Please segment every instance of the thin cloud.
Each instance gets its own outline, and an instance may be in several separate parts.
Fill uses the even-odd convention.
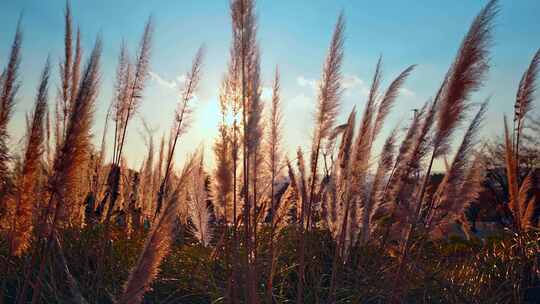
[[[319,87],[318,86],[319,81],[314,79],[310,79],[303,76],[298,76],[296,80],[297,80],[297,84],[302,87],[307,87],[312,89],[315,90]]]
[[[350,75],[345,75],[343,78],[342,85],[345,92],[344,92],[347,97],[354,96],[358,94],[358,93],[362,96],[367,96],[369,93],[369,88],[366,84],[366,82],[357,75],[352,74]],[[300,75],[296,79],[297,84],[301,87],[307,88],[311,89],[314,95],[316,95],[318,88],[319,84],[319,80],[308,78],[304,76]]]
[[[154,81],[160,86],[170,89],[178,89],[182,87],[186,81],[187,77],[185,74],[180,75],[175,78],[177,79],[169,80],[168,80],[158,74],[154,72],[150,71],[149,74],[151,79]]]
[[[415,97],[416,95],[417,94],[413,91],[407,88],[403,87],[404,88],[400,88],[399,91],[400,94],[405,97]]]
[[[366,84],[365,81],[358,76],[356,75],[345,75],[345,76],[342,83],[343,87],[345,90],[345,95],[347,96],[351,96],[355,95],[359,92],[361,96],[367,96],[369,93],[369,88]]]
[[[292,105],[297,106],[301,108],[307,108],[314,105],[313,99],[302,93],[302,94],[297,95],[292,98],[291,99],[289,104]]]

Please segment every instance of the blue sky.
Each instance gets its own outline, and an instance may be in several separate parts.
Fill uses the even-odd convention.
[[[344,69],[346,90],[342,104],[342,120],[355,104],[360,110],[364,107],[365,96],[378,56],[383,54],[384,85],[410,64],[418,64],[389,119],[387,131],[399,123],[405,124],[412,114],[411,110],[418,107],[436,91],[470,23],[485,2],[475,0],[443,1],[421,0],[416,1],[274,0],[259,0],[257,4],[259,23],[259,39],[262,51],[263,86],[270,87],[275,65],[279,65],[282,78],[282,97],[285,110],[285,144],[291,153],[299,145],[309,145],[315,101],[314,83],[318,79],[337,15],[343,10],[346,17],[346,36]],[[92,1],[72,1],[73,21],[81,27],[84,47],[88,53],[97,34],[101,34],[104,42],[104,55],[101,93],[97,102],[95,132],[97,140],[100,136],[104,117],[110,100],[120,42],[124,38],[134,53],[146,19],[152,14],[156,23],[151,66],[152,73],[139,114],[131,128],[126,149],[130,165],[139,166],[145,150],[139,117],[143,117],[156,131],[156,138],[170,127],[181,77],[189,67],[196,49],[204,42],[207,49],[201,88],[198,96],[192,128],[185,136],[177,155],[181,158],[202,143],[206,147],[209,163],[218,119],[217,98],[219,83],[226,69],[230,37],[230,20],[227,0],[188,1],[184,0],[155,0],[139,1],[117,0],[96,0]],[[532,55],[540,46],[540,0],[502,0],[500,4],[501,10],[496,22],[491,60],[492,67],[483,89],[473,97],[475,102],[493,96],[483,131],[485,138],[501,135],[502,114],[511,112],[517,84]],[[13,144],[22,136],[25,113],[31,108],[40,71],[48,53],[55,63],[62,58],[64,0],[0,0],[0,66],[5,64],[18,16],[22,11],[24,35],[21,71],[22,85],[14,119],[10,127],[14,135]],[[51,103],[56,99],[56,89],[50,91]],[[59,72],[55,68],[54,75],[56,87]]]

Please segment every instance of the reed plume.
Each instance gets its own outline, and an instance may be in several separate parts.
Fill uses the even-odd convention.
[[[233,39],[233,48],[232,55],[236,59],[231,59],[231,63],[236,62],[238,70],[239,87],[234,90],[238,92],[239,105],[241,110],[242,145],[241,143],[243,166],[242,178],[243,176],[242,192],[244,209],[243,214],[246,254],[243,261],[247,270],[247,285],[245,296],[246,300],[253,302],[257,299],[255,280],[256,275],[255,270],[249,256],[255,257],[257,227],[254,223],[256,219],[258,192],[257,184],[258,180],[258,169],[256,164],[263,160],[260,156],[260,137],[262,130],[260,125],[262,109],[262,104],[260,98],[260,52],[257,39],[257,19],[255,15],[255,1],[249,0],[233,0],[230,5],[232,21]]]
[[[129,94],[130,83],[132,80],[132,64],[130,63],[128,50],[124,41],[122,41],[116,69],[116,75],[114,91],[114,99],[112,103],[113,104],[112,108],[114,111],[113,119],[115,123],[114,144],[113,153],[115,153],[120,140],[120,136],[119,134],[125,125],[125,117],[124,115],[126,111],[127,101]],[[116,162],[116,155],[113,154],[113,161]]]
[[[12,255],[19,256],[28,248],[33,228],[33,217],[36,205],[35,194],[37,190],[40,165],[43,153],[44,125],[44,119],[47,108],[49,72],[50,68],[49,60],[47,59],[41,78],[37,93],[32,119],[31,129],[27,136],[26,148],[21,175],[18,180],[16,195],[16,208],[13,215],[10,239],[10,251]]]
[[[73,104],[75,100],[78,93],[78,89],[80,78],[80,69],[81,61],[83,54],[83,50],[81,46],[81,35],[79,27],[77,30],[75,50],[75,57],[73,58],[71,76],[71,83],[69,96],[71,97],[70,104]]]
[[[6,75],[6,71],[4,69],[0,75],[0,90],[1,88],[3,92],[3,89],[2,89],[5,79]]]
[[[371,206],[365,194],[367,192],[366,177],[368,173],[373,140],[372,135],[379,132],[373,130],[374,124],[373,117],[376,110],[376,102],[382,76],[382,58],[378,59],[370,90],[357,136],[355,140],[355,149],[353,159],[351,165],[352,169],[351,173],[352,177],[352,196],[349,202],[345,202],[348,206],[350,218],[345,217],[348,227],[349,235],[353,236],[350,243],[355,242],[360,224],[367,229],[368,223],[368,216],[371,212]],[[358,209],[360,206],[363,211],[363,218],[360,219]],[[385,113],[381,112],[380,116],[384,118]]]
[[[220,107],[221,119],[219,127],[219,136],[215,143],[213,149],[216,162],[214,173],[214,186],[216,195],[217,205],[220,215],[225,221],[234,221],[232,212],[231,199],[233,185],[232,162],[232,129],[227,125],[226,118],[229,110],[228,101],[229,103],[227,88],[222,87],[220,94]]]
[[[461,189],[461,185],[466,181],[467,166],[471,165],[470,161],[474,147],[477,142],[477,138],[481,123],[487,109],[487,102],[484,102],[472,120],[468,128],[448,170],[443,180],[437,190],[433,203],[428,203],[427,208],[428,218],[426,221],[428,227],[435,226],[444,221],[449,221],[449,219],[454,219],[461,214],[467,201],[463,200]]]
[[[332,129],[339,110],[340,103],[340,99],[342,92],[342,74],[341,69],[343,58],[343,51],[345,22],[344,15],[340,14],[337,21],[331,41],[330,46],[323,68],[322,75],[322,79],[318,88],[318,100],[315,118],[314,146],[313,157],[317,155],[317,147],[321,145],[318,143],[327,137]]]
[[[21,20],[19,19],[13,40],[7,65],[3,71],[2,75],[0,98],[0,188],[2,195],[0,195],[0,201],[3,200],[3,196],[6,195],[9,190],[9,182],[10,184],[8,163],[10,159],[8,145],[9,135],[7,130],[9,122],[13,113],[13,109],[15,104],[15,98],[20,86],[18,78],[18,74],[21,57],[21,48],[23,35],[21,27]]]
[[[445,78],[433,102],[437,109],[437,122],[433,142],[433,151],[419,193],[418,201],[415,198],[415,206],[411,208],[412,212],[412,220],[402,250],[400,262],[396,276],[395,287],[392,293],[392,301],[396,300],[397,290],[409,249],[411,245],[411,239],[417,224],[423,205],[424,198],[434,159],[439,156],[444,155],[448,152],[451,136],[464,119],[466,110],[469,106],[467,102],[469,96],[481,86],[486,73],[489,67],[488,49],[490,45],[493,20],[498,11],[497,0],[492,0],[483,8],[474,20],[458,51],[457,55]],[[423,137],[420,142],[424,141]]]
[[[336,198],[331,201],[330,223],[334,228],[334,237],[339,248],[336,257],[342,257],[343,253],[347,251],[347,245],[352,239],[352,235],[348,219],[354,191],[350,188],[354,186],[351,179],[353,156],[354,133],[356,117],[356,110],[354,107],[347,120],[347,125],[343,133],[338,153],[338,163],[334,170],[334,178],[330,178],[329,185],[330,193]]]
[[[126,78],[132,80],[128,82],[125,96],[122,100],[122,105],[119,107],[122,109],[121,116],[122,124],[117,137],[118,143],[115,155],[116,159],[115,163],[118,165],[121,159],[128,125],[130,120],[138,108],[142,100],[145,83],[148,77],[149,66],[151,51],[151,46],[153,30],[153,22],[152,18],[149,18],[145,26],[144,32],[140,42],[135,64],[133,75],[126,70]]]
[[[195,163],[190,176],[188,192],[189,213],[193,224],[195,237],[198,239],[203,246],[209,246],[212,239],[213,233],[210,223],[211,219],[211,212],[208,203],[209,198],[206,187],[206,175],[204,171],[203,151],[202,149],[196,153]]]
[[[374,212],[373,205],[375,202],[374,197],[370,197],[367,184],[366,177],[369,170],[373,144],[377,139],[385,120],[397,98],[400,90],[407,78],[414,69],[414,65],[408,67],[393,80],[382,96],[378,93],[382,76],[381,68],[383,60],[379,59],[373,79],[368,99],[356,141],[355,159],[352,166],[353,170],[353,181],[356,201],[361,203],[361,216],[357,216],[356,208],[352,208],[353,213],[351,219],[351,233],[356,234],[357,226],[359,221],[362,228],[361,238],[365,242],[367,240],[371,226],[371,218]],[[377,172],[371,191],[379,192],[382,181],[377,179],[384,178],[386,173],[384,166],[379,168],[383,171]],[[383,149],[392,149],[395,133],[389,137],[387,142]],[[391,151],[383,150],[383,157],[391,157]],[[386,158],[385,161],[391,161]]]
[[[340,14],[337,21],[323,68],[322,75],[322,79],[319,85],[315,118],[315,126],[311,153],[310,170],[311,181],[309,189],[309,197],[308,195],[309,204],[308,209],[311,209],[312,199],[315,192],[315,184],[317,180],[317,169],[319,160],[320,150],[323,142],[329,135],[334,126],[336,117],[338,113],[340,105],[340,100],[342,93],[342,73],[341,69],[344,53],[343,47],[344,43],[344,36],[345,22],[344,15]],[[306,216],[310,216],[307,212]]]
[[[517,231],[528,230],[536,225],[535,220],[537,209],[537,198],[535,194],[537,190],[537,178],[534,172],[530,172],[520,184],[519,180],[519,167],[517,164],[516,154],[512,144],[515,139],[515,136],[511,136],[508,129],[508,125],[505,116],[504,120],[505,124],[504,150],[505,156],[506,175],[508,186],[509,200],[508,205],[512,215],[512,222],[513,228]]]
[[[72,78],[71,74],[72,70],[73,51],[72,25],[72,16],[69,1],[66,1],[65,13],[64,18],[65,25],[64,48],[64,62],[60,64],[60,69],[59,67],[61,82],[60,96],[62,119],[62,137],[64,139],[67,126],[67,121],[70,110],[70,86]]]
[[[384,124],[385,119],[391,110],[398,96],[401,89],[405,82],[416,66],[417,65],[411,65],[399,74],[398,77],[393,80],[386,90],[378,104],[377,113],[373,125],[372,141],[376,138]]]
[[[318,88],[318,96],[315,117],[315,126],[310,158],[310,180],[309,193],[306,199],[308,200],[307,205],[304,206],[305,199],[302,199],[301,226],[301,235],[299,245],[300,262],[299,265],[299,279],[297,289],[297,304],[303,303],[303,288],[305,265],[304,217],[306,217],[307,229],[309,229],[316,184],[319,158],[323,142],[330,134],[339,110],[340,102],[340,98],[342,94],[342,73],[341,69],[344,52],[343,48],[344,40],[344,33],[345,23],[344,16],[341,12],[337,21],[323,68],[321,81]],[[307,211],[303,210],[307,207]]]
[[[249,173],[248,135],[249,91],[250,72],[253,66],[252,61],[257,47],[256,30],[256,18],[254,14],[254,0],[235,0],[230,2],[230,6],[232,37],[228,73],[224,78],[223,85],[227,99],[230,103],[232,115],[231,142],[232,174],[232,213],[235,258],[239,259],[238,223],[237,219],[241,218],[244,223],[244,232],[246,252],[251,253],[251,238],[249,200],[250,184]],[[237,263],[232,266],[231,281],[231,294],[236,294],[237,283],[236,272]],[[245,296],[246,300],[255,298],[254,287],[251,283],[245,290]],[[240,167],[238,161],[241,154],[242,158],[242,186],[238,185],[237,178]],[[251,278],[253,274],[246,254],[242,262],[248,270],[248,274]],[[240,217],[240,209],[243,209],[243,215]],[[240,201],[238,193],[243,197]]]
[[[52,138],[53,135],[51,131],[51,124],[50,109],[48,108],[46,112],[45,123],[45,151],[46,155],[45,159],[46,163],[46,167],[45,168],[48,176],[52,172],[53,162],[53,150],[51,146]]]
[[[431,126],[428,118],[433,116],[434,111],[425,112],[430,104],[426,103],[421,109],[415,110],[412,120],[402,140],[396,157],[383,192],[383,207],[388,210],[395,209],[396,205],[403,201],[403,191],[409,179],[409,174],[412,169],[414,152],[419,143],[422,139],[422,133]]]
[[[247,116],[247,125],[244,129],[244,143],[246,146],[247,159],[244,174],[248,174],[245,180],[248,183],[244,185],[246,195],[244,214],[252,213],[246,217],[246,223],[249,223],[243,228],[251,230],[246,237],[248,240],[248,274],[249,302],[258,303],[258,297],[256,283],[258,274],[255,268],[258,249],[258,232],[259,224],[263,218],[264,210],[266,210],[265,201],[261,200],[263,184],[264,157],[262,153],[262,141],[264,133],[263,115],[264,105],[261,95],[260,51],[255,41],[252,52],[253,53],[246,63],[247,70],[245,75],[247,78],[246,96]]]
[[[180,201],[181,189],[187,185],[188,179],[193,169],[196,165],[196,155],[192,155],[186,163],[176,182],[175,189],[167,194],[166,205],[154,223],[150,232],[147,237],[142,251],[135,266],[133,267],[125,284],[121,296],[117,299],[116,303],[141,303],[143,299],[144,293],[150,289],[150,285],[157,275],[159,271],[160,264],[169,251],[172,241],[175,222],[182,202]]]
[[[362,238],[363,242],[369,241],[370,233],[374,228],[374,220],[376,219],[376,215],[384,213],[384,183],[386,179],[391,171],[395,156],[395,148],[397,133],[397,128],[395,128],[386,139],[379,157],[378,166],[372,183],[367,205],[367,206],[371,206],[370,210],[362,209],[362,215],[363,221],[361,229],[362,229]],[[364,214],[365,211],[368,214]]]
[[[480,192],[484,189],[483,185],[485,174],[485,160],[482,159],[481,153],[477,152],[471,163],[471,165],[467,173],[464,181],[461,186],[462,198],[465,204],[469,204],[475,201],[479,198]]]
[[[141,178],[142,182],[140,190],[141,202],[140,202],[144,215],[149,217],[152,213],[152,206],[155,200],[157,192],[154,192],[155,182],[153,177],[156,170],[157,172],[157,168],[155,168],[155,162],[154,158],[155,154],[154,139],[152,132],[148,126],[143,122],[147,135],[148,133],[147,142],[148,150],[147,155],[142,166],[141,173]]]
[[[231,175],[232,187],[231,191],[232,201],[232,212],[231,216],[234,228],[235,236],[235,247],[238,243],[236,232],[239,215],[240,205],[238,201],[238,164],[240,148],[239,135],[240,130],[239,121],[239,116],[243,106],[242,87],[242,52],[241,41],[237,27],[238,24],[233,19],[232,26],[232,43],[229,51],[230,55],[227,72],[224,76],[222,81],[220,99],[220,108],[227,109],[230,114],[232,122],[229,122],[229,129],[230,151],[229,155],[232,169]],[[231,4],[231,19],[235,16],[232,2]]]
[[[286,159],[287,172],[289,180],[291,190],[289,194],[290,200],[294,203],[289,211],[290,215],[290,222],[297,223],[299,219],[300,211],[300,205],[302,204],[301,199],[298,176],[297,177],[292,164],[290,160]]]
[[[271,173],[271,197],[273,198],[275,194],[273,188],[280,168],[281,160],[281,151],[282,129],[282,109],[280,93],[280,75],[278,67],[276,67],[275,72],[274,80],[272,88],[272,96],[270,114],[270,126],[268,134],[269,164],[269,170]],[[271,206],[274,206],[273,201]]]
[[[55,209],[60,216],[59,221],[68,221],[70,215],[68,211],[76,209],[77,202],[71,200],[69,191],[76,189],[78,178],[86,163],[90,149],[91,127],[93,116],[95,100],[99,90],[100,70],[101,48],[101,40],[98,38],[84,71],[77,97],[71,109],[67,123],[66,136],[61,148],[58,152],[54,164],[54,174],[50,182],[51,192],[51,198],[57,201]]]
[[[268,170],[270,173],[270,219],[271,226],[270,239],[270,245],[271,261],[272,265],[268,280],[267,293],[269,302],[272,302],[273,277],[275,268],[276,251],[274,242],[275,236],[285,213],[285,211],[288,207],[288,202],[282,202],[278,204],[276,200],[276,179],[280,173],[281,159],[282,118],[282,114],[280,94],[280,76],[278,67],[276,66],[274,80],[272,88],[272,96],[270,114],[270,127],[268,133]]]
[[[528,114],[532,107],[532,103],[534,99],[534,95],[537,89],[536,84],[537,79],[539,70],[540,60],[540,49],[535,54],[529,66],[521,78],[516,96],[514,120],[521,120]]]
[[[492,0],[482,9],[473,22],[467,34],[462,42],[457,55],[452,65],[445,78],[435,102],[439,104],[439,108],[434,139],[435,156],[446,154],[453,132],[461,123],[465,116],[465,111],[468,107],[467,102],[471,94],[480,88],[482,84],[489,67],[489,47],[491,43],[493,22],[494,18],[497,14],[498,10],[497,0]]]
[[[40,296],[42,283],[41,276],[45,270],[46,258],[53,244],[53,238],[59,226],[68,226],[72,210],[76,210],[78,202],[73,201],[73,189],[77,189],[79,174],[84,171],[90,145],[90,131],[93,115],[95,100],[98,94],[100,74],[101,40],[97,38],[89,60],[85,68],[76,100],[72,106],[67,126],[65,139],[55,157],[53,173],[48,182],[49,190],[48,202],[43,211],[40,224],[47,230],[38,232],[38,236],[45,236],[45,242],[33,291],[33,302],[35,303]],[[29,279],[26,279],[20,295],[25,295]],[[51,217],[50,224],[46,225]]]
[[[248,142],[254,137],[249,135],[249,126],[255,127],[254,120],[249,121],[253,107],[253,102],[257,102],[258,92],[255,92],[251,89],[258,89],[253,85],[259,79],[252,79],[252,76],[258,77],[258,67],[259,55],[256,37],[256,18],[254,14],[255,2],[251,0],[236,0],[231,2],[230,6],[233,37],[231,55],[231,62],[229,69],[238,75],[229,75],[230,84],[238,87],[230,88],[237,92],[239,101],[239,108],[241,112],[242,144],[243,172],[243,186],[244,190],[242,191],[245,208],[244,221],[249,221],[249,187],[250,183],[249,174],[250,153],[248,151],[248,147],[256,144]],[[231,82],[236,78],[238,81]],[[248,229],[248,225],[244,226]]]
[[[518,195],[519,203],[521,212],[520,217],[520,221],[523,230],[530,231],[539,226],[537,222],[538,218],[537,211],[538,213],[538,176],[534,172],[530,172],[521,184]]]
[[[532,103],[536,89],[536,83],[538,75],[538,65],[540,62],[540,49],[534,56],[529,66],[521,78],[516,96],[514,119],[514,128],[510,134],[505,116],[504,123],[505,128],[504,145],[505,161],[508,186],[509,200],[509,205],[512,215],[514,228],[519,231],[531,225],[531,218],[530,213],[536,209],[536,200],[532,199],[531,203],[528,203],[529,196],[522,194],[531,192],[530,176],[526,177],[527,184],[524,180],[520,185],[520,156],[519,152],[520,144],[520,137],[522,136],[525,118],[532,108]]]
[[[302,206],[299,214],[302,214],[299,218],[302,223],[305,216],[304,212],[306,212],[307,200],[307,195],[308,188],[306,176],[306,169],[303,151],[299,147],[297,150],[297,154],[298,180],[296,183],[299,189]]]
[[[518,168],[519,172],[520,157],[519,153],[520,145],[520,140],[522,133],[525,118],[532,108],[532,104],[537,87],[536,84],[539,70],[540,58],[540,48],[535,54],[529,66],[521,78],[516,96],[516,99],[514,107],[514,127],[515,139],[513,140],[513,144],[515,156],[515,164]]]
[[[166,191],[166,187],[173,164],[173,158],[178,139],[187,129],[189,127],[192,110],[190,104],[198,87],[200,81],[202,64],[204,53],[204,47],[200,47],[197,52],[193,61],[191,69],[187,74],[187,78],[186,83],[180,94],[180,100],[176,111],[169,141],[170,146],[168,152],[164,170],[164,176],[160,186],[158,198],[156,214],[160,212],[163,196]]]
[[[447,74],[434,100],[422,127],[414,148],[406,171],[402,171],[404,179],[408,176],[412,169],[417,168],[420,161],[428,150],[430,141],[427,136],[436,117],[435,133],[432,144],[433,152],[425,175],[418,202],[415,202],[415,207],[411,209],[413,218],[417,217],[422,205],[428,179],[431,173],[432,165],[435,158],[447,153],[449,147],[448,143],[451,139],[451,135],[465,117],[465,112],[468,107],[467,101],[471,93],[478,89],[481,85],[488,68],[488,49],[491,39],[492,22],[498,10],[497,1],[493,0],[485,6],[475,19],[461,45],[455,60]],[[394,197],[403,196],[396,191]]]
[[[353,153],[353,148],[354,132],[356,117],[356,110],[354,107],[347,120],[346,126],[342,133],[342,136],[338,151],[337,162],[333,169],[327,188],[325,192],[329,194],[328,201],[325,201],[323,206],[326,208],[326,220],[335,239],[339,241],[340,227],[343,222],[343,211],[348,204],[350,197],[350,192],[351,183],[350,179],[351,167],[351,160]]]
[[[264,104],[261,98],[260,61],[260,54],[258,48],[254,52],[254,57],[250,62],[247,73],[248,80],[247,87],[247,127],[244,136],[247,142],[248,170],[249,168],[248,180],[251,184],[247,186],[252,188],[251,193],[251,200],[248,200],[249,204],[248,208],[252,210],[252,219],[253,237],[256,238],[258,222],[257,219],[260,218],[260,210],[264,210],[259,203],[260,203],[262,176],[260,168],[264,170],[264,158],[262,152],[262,141],[264,134],[264,127],[263,118]]]
[[[516,162],[515,155],[512,142],[513,138],[509,132],[506,116],[504,118],[504,125],[505,159],[506,170],[508,186],[509,200],[509,207],[512,212],[515,226],[517,228],[521,227],[520,223],[519,223],[521,211],[520,212],[519,207],[518,193],[519,189],[518,174],[517,169],[518,167]]]
[[[140,41],[134,64],[131,63],[124,43],[122,44],[117,71],[114,104],[115,102],[115,122],[114,139],[112,159],[112,164],[108,174],[106,194],[99,207],[100,210],[105,210],[105,204],[109,201],[105,218],[108,232],[108,225],[117,201],[119,182],[121,171],[119,167],[122,160],[122,154],[126,138],[128,125],[135,114],[142,100],[146,81],[149,74],[149,68],[153,30],[153,21],[151,16],[146,23],[142,37]]]
[[[157,195],[159,192],[159,186],[161,181],[163,177],[163,170],[165,158],[165,135],[162,135],[160,140],[158,156],[152,178],[152,187],[153,187],[152,191],[156,199],[152,203],[151,214],[155,214],[157,209]]]
[[[326,220],[331,233],[337,243],[334,255],[330,286],[330,297],[329,302],[334,302],[334,294],[338,264],[348,252],[349,245],[352,241],[351,229],[347,229],[349,225],[348,219],[351,205],[351,200],[355,199],[352,195],[351,167],[352,163],[356,110],[354,107],[349,115],[345,129],[344,129],[338,153],[338,164],[334,168],[333,176],[327,177],[327,185],[324,190],[323,195],[326,199],[323,205],[323,213],[326,213]],[[327,203],[329,207],[324,207]]]

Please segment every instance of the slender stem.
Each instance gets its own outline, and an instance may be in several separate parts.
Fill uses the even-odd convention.
[[[232,278],[232,288],[231,293],[233,302],[237,301],[236,300],[236,293],[237,275],[236,271],[238,259],[238,243],[237,210],[237,147],[237,129],[236,112],[235,117],[233,123],[233,149],[232,153],[233,161],[233,216],[232,220],[233,224],[233,254],[234,260],[232,263],[231,280]]]
[[[274,240],[275,228],[274,219],[276,210],[275,207],[274,197],[275,185],[274,187],[276,170],[275,165],[275,145],[272,145],[271,164],[271,189],[270,200],[271,208],[270,221],[271,225],[270,240],[269,248],[271,255],[271,267],[268,279],[267,288],[267,295],[269,304],[273,303],[273,280],[275,259]]]
[[[25,277],[23,285],[17,297],[17,303],[22,304],[26,302],[26,293],[28,288],[31,283],[31,273],[35,263],[36,263],[41,250],[42,257],[43,259],[43,253],[44,249],[40,248],[39,244],[37,244],[32,255],[32,257],[25,272]],[[38,236],[38,240],[42,233],[47,220],[50,214],[52,208],[53,202],[53,198],[54,192],[51,192],[51,195],[47,204],[47,207],[42,215],[42,219],[38,221],[40,224],[37,229],[36,234]]]
[[[398,269],[396,273],[392,291],[391,300],[392,303],[399,303],[398,294],[397,290],[399,285],[406,261],[408,252],[412,243],[413,235],[417,225],[418,221],[419,214],[421,210],[423,199],[426,191],[435,157],[437,151],[437,147],[434,147],[429,164],[427,171],[424,177],[419,198],[418,203],[415,209],[414,217],[406,236],[406,240],[401,253]]]
[[[308,200],[308,205],[307,216],[305,213],[305,202],[302,202],[301,218],[300,233],[300,241],[299,274],[297,290],[297,304],[303,304],[303,289],[305,266],[305,251],[306,247],[305,240],[304,217],[307,217],[307,223],[306,228],[309,232],[310,225],[312,202],[314,194],[315,183],[317,172],[317,165],[319,156],[319,152],[321,143],[321,139],[319,136],[317,143],[313,160],[312,159],[311,171],[310,194]]]
[[[39,300],[42,285],[41,282],[41,276],[45,269],[47,256],[51,248],[53,240],[53,237],[56,232],[56,224],[59,216],[60,210],[59,201],[55,206],[55,210],[50,230],[46,240],[44,249],[42,253],[42,256],[39,267],[39,271],[37,275],[32,298],[32,304],[37,303]],[[49,204],[52,204],[54,197],[55,193],[54,190],[51,194]],[[22,301],[25,299],[19,299]]]
[[[346,238],[348,218],[350,205],[350,198],[347,198],[345,212],[342,224],[340,231],[339,239],[337,243],[333,261],[332,271],[331,278],[329,296],[329,303],[332,304],[335,302],[335,291],[336,279],[339,262],[344,255],[344,246]]]

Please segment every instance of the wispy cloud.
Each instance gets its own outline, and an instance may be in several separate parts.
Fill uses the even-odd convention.
[[[359,76],[355,75],[348,75],[344,77],[343,82],[343,87],[346,89],[355,88],[353,87],[361,86],[365,86],[365,83]]]
[[[344,96],[349,98],[352,97],[368,97],[370,88],[369,84],[357,75],[353,74],[348,74],[343,76],[342,86],[344,90]],[[310,89],[313,96],[316,96],[319,84],[319,80],[309,78],[301,75],[296,78],[297,85],[301,87]],[[416,93],[410,89],[404,87],[399,90],[400,95],[403,97],[415,97]],[[301,99],[307,95],[303,94],[300,94],[304,96],[299,96]]]
[[[368,84],[362,79],[356,75],[345,75],[342,83],[345,90],[345,96],[353,96],[358,93],[364,97],[368,96],[370,88]],[[410,89],[403,87],[399,89],[399,94],[403,97],[415,97],[416,93]]]
[[[358,76],[356,75],[345,75],[342,83],[343,87],[345,90],[345,95],[348,96],[353,96],[359,93],[360,93],[361,96],[367,96],[369,93],[369,87],[367,86],[365,81]]]
[[[369,87],[367,86],[365,81],[356,75],[345,75],[343,78],[342,85],[344,90],[347,97],[354,96],[358,94],[362,96],[367,96],[369,92]],[[311,89],[314,95],[316,95],[318,88],[319,84],[319,80],[309,78],[301,75],[296,78],[296,82],[300,87],[309,88]]]
[[[314,107],[314,103],[313,98],[311,98],[305,94],[302,93],[297,95],[292,98],[291,99],[289,104],[297,107],[301,109],[305,108]]]
[[[416,95],[416,93],[408,88],[403,87],[401,88],[400,88],[399,92],[402,96],[407,97],[415,97]]]
[[[318,88],[319,81],[314,79],[310,79],[303,76],[298,76],[296,80],[298,85],[302,87],[307,87],[312,89],[315,90]]]
[[[176,78],[172,80],[168,80],[165,78],[154,72],[150,71],[149,74],[151,79],[156,82],[159,86],[167,88],[176,90],[182,87],[186,81],[187,77],[185,74],[180,75],[176,77]]]

